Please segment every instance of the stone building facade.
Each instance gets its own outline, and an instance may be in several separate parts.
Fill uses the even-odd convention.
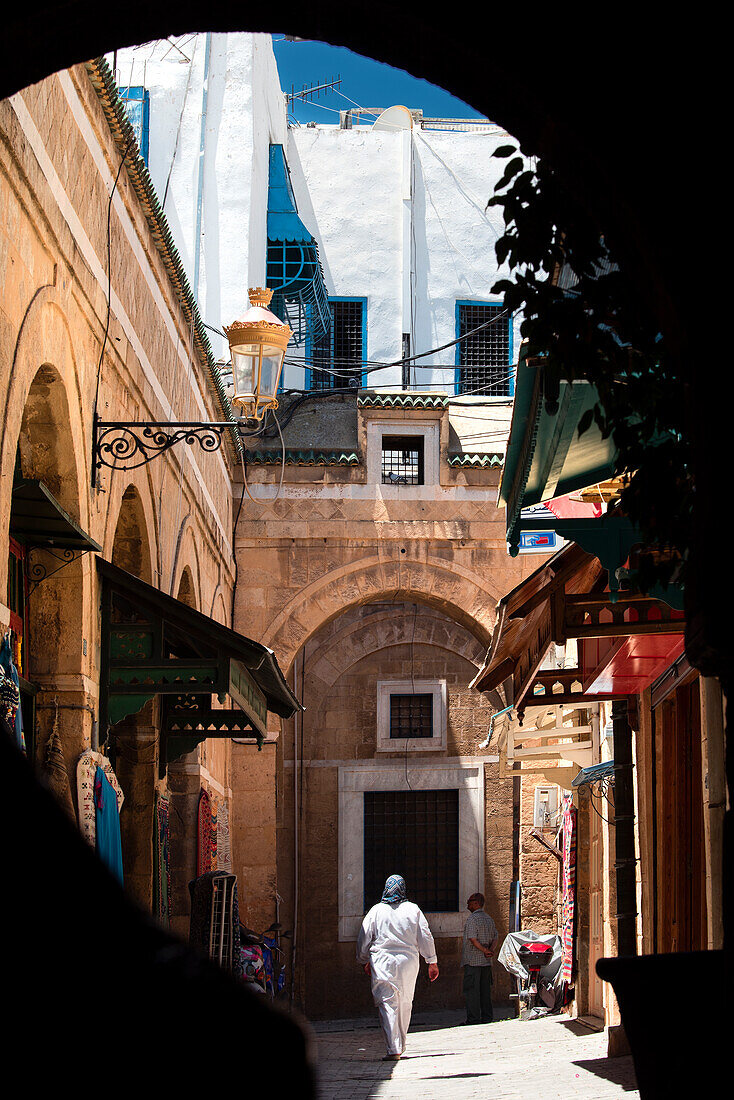
[[[492,504],[502,453],[477,455],[462,446],[475,425],[463,406],[440,394],[383,394],[361,391],[283,407],[286,465],[274,440],[252,441],[246,453],[246,477],[235,537],[238,571],[234,624],[276,648],[306,711],[274,732],[262,754],[250,747],[250,774],[260,773],[259,789],[271,788],[275,817],[259,840],[277,848],[277,883],[254,848],[245,905],[261,921],[277,915],[293,936],[290,958],[296,998],[310,1016],[352,1016],[369,1010],[369,987],[355,963],[355,940],[363,913],[374,901],[375,879],[384,869],[372,860],[365,805],[389,796],[402,814],[395,833],[410,832],[410,815],[437,813],[419,800],[458,799],[456,908],[427,914],[437,940],[441,982],[419,987],[422,1005],[460,1005],[460,949],[466,897],[481,889],[502,937],[507,930],[510,886],[515,875],[513,781],[500,779],[498,759],[485,744],[494,707],[469,687],[484,659],[498,596],[531,571],[535,560],[507,557],[500,513]],[[424,440],[424,484],[384,484],[381,438],[412,433]],[[389,697],[400,693],[433,696],[433,737],[405,740],[389,736]],[[405,878],[423,873],[407,840]],[[499,968],[495,996],[505,1000],[511,986]],[[436,862],[452,857],[442,848]],[[269,907],[255,900],[269,894]]]
[[[167,764],[160,741],[160,700],[157,696],[109,730],[100,728],[101,662],[107,641],[100,614],[102,586],[95,559],[104,560],[220,624],[231,624],[234,579],[231,477],[236,455],[234,435],[216,452],[185,446],[171,449],[149,464],[129,471],[91,468],[95,410],[102,421],[224,421],[232,415],[180,264],[115,89],[103,64],[91,63],[56,74],[0,103],[0,406],[5,410],[0,425],[0,531],[5,549],[0,558],[0,626],[11,634],[23,694],[28,755],[42,773],[50,735],[57,732],[76,810],[76,760],[89,747],[109,754],[125,797],[120,815],[126,890],[147,909],[153,905],[155,810],[160,798],[170,805],[171,927],[188,935],[188,882],[196,874],[196,808],[202,787],[219,801],[224,815],[233,808],[232,742],[209,740]],[[43,529],[47,513],[20,514],[19,485],[31,489],[58,529],[75,531],[80,548],[67,555]]]

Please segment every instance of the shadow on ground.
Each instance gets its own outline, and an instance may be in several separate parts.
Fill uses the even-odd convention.
[[[612,1084],[618,1085],[625,1091],[636,1091],[638,1087],[635,1075],[633,1062],[631,1056],[626,1056],[617,1058],[604,1058],[574,1061],[572,1064]]]

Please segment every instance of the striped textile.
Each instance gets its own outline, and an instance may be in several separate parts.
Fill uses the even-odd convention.
[[[169,905],[170,894],[169,823],[169,800],[157,793],[156,800],[154,826],[154,911],[163,927],[168,928],[170,916]]]
[[[562,916],[562,938],[563,954],[561,972],[562,980],[567,984],[571,982],[573,966],[575,899],[576,863],[576,812],[570,796],[564,798],[563,821]]]

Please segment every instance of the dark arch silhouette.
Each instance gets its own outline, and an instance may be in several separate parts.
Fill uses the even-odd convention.
[[[521,140],[524,150],[547,158],[579,205],[597,215],[617,256],[656,317],[681,376],[690,383],[687,407],[697,488],[697,528],[687,592],[687,651],[704,674],[720,676],[728,697],[734,659],[725,603],[728,597],[728,545],[717,537],[721,504],[728,498],[730,374],[717,373],[711,338],[702,330],[717,331],[707,266],[726,220],[710,163],[698,160],[717,150],[715,109],[729,68],[717,55],[721,26],[695,11],[684,19],[672,10],[646,13],[642,5],[593,8],[524,5],[441,7],[411,0],[396,4],[378,0],[350,21],[343,4],[328,0],[305,5],[283,0],[273,15],[215,0],[203,7],[188,0],[133,0],[118,10],[87,0],[44,0],[30,10],[17,6],[5,15],[0,48],[0,96],[7,96],[53,72],[115,48],[189,31],[281,31],[346,47],[438,83],[499,122]],[[732,825],[727,813],[725,910],[730,927],[734,898],[731,873]],[[734,752],[728,752],[729,790],[734,789]],[[688,1034],[689,1049],[696,1050],[704,1036]],[[682,988],[693,987],[694,968],[687,977],[680,974]]]

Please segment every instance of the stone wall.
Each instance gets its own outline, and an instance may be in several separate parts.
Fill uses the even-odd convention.
[[[102,556],[158,588],[221,620],[229,621],[233,582],[230,459],[226,451],[210,454],[187,447],[171,451],[148,466],[129,472],[103,470],[93,486],[90,453],[96,395],[99,418],[111,421],[221,420],[221,407],[205,359],[195,350],[191,323],[127,167],[120,168],[124,150],[113,135],[111,117],[90,80],[88,69],[81,65],[48,78],[0,103],[0,406],[4,411],[0,424],[0,530],[4,546],[9,527],[14,474],[42,480],[71,518],[102,548]],[[30,592],[24,677],[36,687],[36,728],[28,731],[39,766],[56,716],[73,793],[77,757],[97,737],[104,743],[108,731],[98,731],[100,660],[100,591],[93,553],[51,575]],[[180,764],[178,778],[170,784],[159,762],[157,709],[150,706],[116,730],[116,763],[127,795],[122,810],[123,855],[129,891],[145,906],[151,902],[153,805],[156,789],[182,800],[170,814],[173,831],[181,821],[181,839],[172,844],[173,883],[180,931],[187,931],[187,882],[195,872],[195,805],[201,783],[211,781],[226,794],[228,745],[211,750],[208,771],[196,751]],[[0,626],[8,624],[7,587],[8,553],[0,553]],[[108,245],[111,298],[108,312]]]

